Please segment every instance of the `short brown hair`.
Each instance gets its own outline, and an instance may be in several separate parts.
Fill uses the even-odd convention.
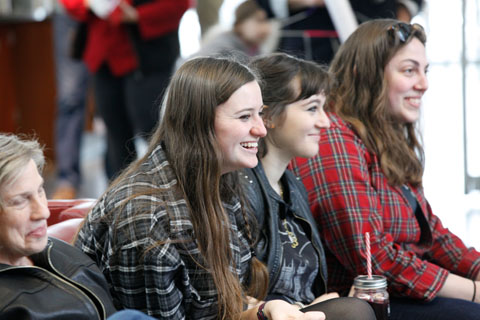
[[[247,0],[245,1],[239,5],[235,11],[235,19],[234,26],[236,26],[255,14],[258,10],[263,10],[256,2],[255,0]]]

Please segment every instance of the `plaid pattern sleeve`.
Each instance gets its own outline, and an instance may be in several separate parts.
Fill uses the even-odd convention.
[[[193,228],[185,200],[176,191],[176,179],[161,149],[157,149],[137,172],[121,181],[115,188],[102,197],[89,215],[85,224],[79,234],[76,245],[97,262],[106,277],[118,308],[128,308],[140,310],[152,316],[163,319],[217,319],[217,292],[210,273],[200,266],[203,260],[193,234]],[[239,275],[240,281],[244,280],[249,269],[251,255],[243,224],[240,204],[237,200],[224,206],[230,218],[231,244],[233,263],[231,270]],[[159,192],[141,193],[145,190],[160,190]]]
[[[427,210],[434,240],[433,245],[426,255],[429,257],[429,260],[441,266],[454,273],[470,279],[475,279],[480,271],[480,252],[479,252],[473,248],[467,248],[461,239],[460,239],[446,228],[444,228],[439,218],[433,214],[429,204],[424,200],[423,193],[416,192],[417,198],[421,198],[424,202],[423,207]]]
[[[311,210],[316,219],[327,250],[330,290],[343,292],[348,291],[355,275],[366,274],[366,258],[364,240],[364,233],[369,231],[371,235],[372,266],[374,274],[385,275],[389,282],[389,289],[395,296],[407,296],[418,299],[429,300],[433,299],[442,286],[448,274],[448,270],[473,278],[478,273],[480,258],[479,253],[466,247],[459,239],[442,226],[439,220],[431,211],[421,189],[413,190],[426,216],[427,228],[422,229],[412,209],[400,188],[390,186],[382,171],[376,155],[369,153],[366,147],[352,129],[334,114],[330,114],[332,122],[331,127],[323,132],[319,154],[311,159],[295,159],[291,165],[294,172],[301,177],[308,191]]]

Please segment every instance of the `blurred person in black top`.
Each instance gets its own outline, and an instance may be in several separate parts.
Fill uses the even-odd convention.
[[[335,29],[325,4],[325,0],[256,0],[267,12],[270,17],[284,19],[282,31],[286,31],[281,38],[279,43],[278,50],[292,54],[309,60],[313,60],[322,63],[330,63],[340,43],[338,38],[335,34]],[[378,18],[395,18],[405,21],[409,21],[412,17],[418,13],[422,6],[423,0],[357,0],[350,2],[356,18],[359,23]],[[306,35],[301,31],[310,31],[310,36]]]

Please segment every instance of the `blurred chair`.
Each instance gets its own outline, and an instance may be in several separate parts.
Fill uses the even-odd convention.
[[[48,207],[51,214],[47,221],[48,229],[47,227],[47,232],[50,237],[54,237],[65,241],[72,244],[75,236],[85,217],[94,205],[97,199],[75,199],[73,200],[48,200]]]

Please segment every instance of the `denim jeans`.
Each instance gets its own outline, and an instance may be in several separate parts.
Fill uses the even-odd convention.
[[[390,320],[404,319],[413,320],[465,320],[480,319],[480,304],[458,299],[437,297],[430,302],[425,302],[409,299],[392,298],[390,302],[391,310],[391,315]]]
[[[155,319],[141,312],[136,310],[132,310],[128,309],[129,310],[124,310],[117,312],[109,317],[108,318],[107,320],[153,320]]]
[[[78,24],[65,13],[55,13],[53,20],[53,30],[55,55],[57,100],[57,113],[55,125],[55,154],[58,180],[67,182],[74,187],[78,187],[80,180],[80,163],[79,158],[81,139],[83,133],[85,117],[85,106],[89,74],[83,62],[71,59],[69,55],[71,37],[77,25]]]

